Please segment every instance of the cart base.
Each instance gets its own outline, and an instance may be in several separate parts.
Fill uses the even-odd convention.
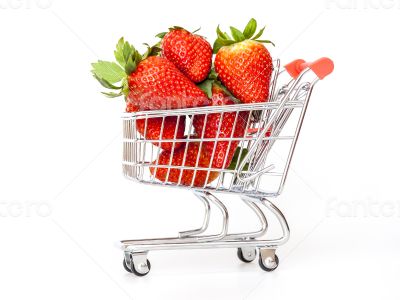
[[[228,234],[228,224],[229,214],[224,204],[212,194],[208,192],[195,192],[195,195],[205,204],[205,215],[203,224],[200,228],[193,230],[181,232],[178,237],[153,239],[129,240],[125,240],[121,241],[122,247],[124,251],[124,266],[127,271],[138,276],[143,276],[149,273],[151,266],[147,257],[148,251],[161,250],[198,249],[221,248],[238,248],[238,258],[244,262],[252,262],[257,256],[257,250],[259,254],[259,264],[262,269],[266,271],[273,271],[279,266],[279,260],[275,252],[278,247],[288,241],[290,233],[289,227],[285,218],[281,211],[267,199],[263,198],[242,197],[242,200],[255,212],[261,223],[261,229],[255,232]],[[223,224],[221,232],[214,235],[200,235],[208,228],[210,213],[210,202],[214,203],[220,210],[223,216]],[[268,224],[266,216],[259,206],[265,207],[278,219],[282,232],[282,237],[275,239],[262,239],[266,234],[268,230]]]

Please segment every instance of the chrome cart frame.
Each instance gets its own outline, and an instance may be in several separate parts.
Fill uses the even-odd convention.
[[[289,169],[310,98],[315,84],[333,71],[333,62],[327,58],[322,58],[312,63],[307,63],[303,60],[296,60],[281,68],[279,60],[274,62],[274,70],[271,80],[269,101],[264,103],[242,104],[141,112],[123,114],[124,140],[123,169],[125,177],[136,182],[154,185],[191,189],[196,197],[204,204],[205,210],[203,224],[197,229],[180,232],[177,237],[121,241],[124,257],[123,263],[126,270],[139,276],[147,275],[151,267],[147,257],[148,251],[159,250],[212,248],[236,248],[239,259],[244,262],[252,262],[256,257],[259,250],[259,266],[266,271],[271,271],[277,268],[279,261],[275,252],[277,248],[288,241],[290,233],[288,224],[283,214],[268,198],[275,198],[281,193],[285,184]],[[235,166],[227,168],[214,168],[210,165],[200,165],[198,157],[196,166],[186,166],[186,149],[182,165],[161,164],[158,158],[162,150],[154,144],[161,143],[182,143],[187,150],[189,143],[199,143],[200,147],[207,142],[212,143],[226,142],[231,147],[237,147],[238,162]],[[215,138],[205,138],[203,133],[194,135],[193,118],[198,115],[204,116],[206,121],[211,114],[221,114],[221,118],[226,114],[235,114],[234,128],[240,117],[247,116],[245,135],[238,137],[221,137],[219,130]],[[216,197],[213,193],[222,193],[239,194],[242,201],[254,212],[261,224],[260,229],[254,232],[228,233],[229,217],[228,210],[221,200]],[[151,118],[162,118],[161,134],[164,129],[165,117],[176,117],[175,139],[152,140],[142,136],[136,130],[137,120],[145,120],[145,131]],[[204,234],[209,226],[211,202],[219,209],[223,218],[222,230],[216,234]],[[264,211],[269,211],[279,222],[282,234],[279,238],[267,238],[268,228],[267,216]],[[184,118],[189,121],[185,128],[187,135],[183,138],[177,136],[179,119]],[[182,185],[181,181],[183,172],[192,172],[193,179],[191,184]],[[159,180],[154,175],[159,168],[167,171],[167,180]],[[179,170],[180,174],[178,182],[167,181],[172,170]],[[199,174],[207,175],[204,184],[195,184],[195,177]],[[207,180],[216,173],[217,179],[211,182]],[[172,147],[171,158],[176,150]],[[214,146],[213,159],[216,146]]]

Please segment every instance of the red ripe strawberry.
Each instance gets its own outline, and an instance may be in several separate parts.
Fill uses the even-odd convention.
[[[164,127],[162,127],[163,118],[160,117],[147,119],[147,126],[145,119],[138,119],[136,122],[136,128],[140,134],[148,140],[171,139],[171,140],[184,138],[185,124],[185,117],[181,116],[179,119],[179,123],[177,126],[178,117],[174,116],[169,116],[164,119]],[[182,144],[182,142],[164,142],[162,143],[154,141],[153,144],[160,147],[165,150],[178,149]],[[136,112],[138,108],[133,106],[128,103],[126,110],[128,112]]]
[[[122,38],[121,38],[114,53],[118,63],[102,61],[92,64],[94,77],[106,88],[118,91],[118,93],[112,92],[104,94],[110,97],[116,97],[124,95],[126,99],[131,105],[135,106],[140,110],[165,109],[171,109],[207,105],[209,101],[203,91],[199,88],[185,76],[167,59],[152,55],[156,54],[160,49],[155,47],[149,48],[145,55],[140,55],[136,49]]]
[[[226,33],[221,32],[218,26],[217,31],[218,37],[214,44],[214,52],[216,55],[214,65],[219,78],[224,85],[229,89],[235,97],[245,103],[263,102],[268,100],[271,75],[273,70],[272,60],[269,52],[262,43],[273,43],[266,40],[257,39],[262,35],[264,28],[257,34],[253,37],[256,30],[257,24],[255,20],[251,19],[244,30],[243,33],[234,27],[230,27],[233,39]]]
[[[162,33],[156,36],[162,38],[161,44],[162,52],[162,56],[166,58],[170,61],[184,74],[193,82],[201,82],[206,78],[211,69],[212,57],[212,50],[211,46],[203,37],[190,32],[180,27],[172,27],[168,33]]]
[[[135,105],[139,106],[141,110],[147,110],[171,109],[202,106],[209,103],[208,99],[202,90],[181,73],[171,62],[164,58],[155,56],[151,56],[140,62],[135,71],[130,74],[128,78],[129,94],[127,99]]]
[[[205,125],[206,115],[196,115],[193,119],[193,126],[197,135],[204,138],[216,138],[220,139],[229,138],[239,138],[244,136],[248,120],[249,112],[233,112],[217,113],[209,114]],[[214,152],[211,166],[214,168],[225,168],[229,167],[237,147],[240,141],[236,141],[222,140],[223,141],[213,142],[214,141],[203,142],[203,148],[210,156]],[[212,96],[211,101],[213,106],[217,106],[234,104],[234,102],[230,96],[225,93],[222,87],[217,84],[213,84],[212,89]]]
[[[158,167],[157,169],[154,167],[150,167],[150,172],[159,180],[163,182],[169,182],[189,186],[202,187],[210,183],[218,177],[219,172],[211,171],[187,169],[171,168],[168,175],[168,168]],[[200,149],[200,142],[191,142],[186,143],[186,147],[182,147],[174,151],[171,161],[171,151],[163,151],[158,158],[158,165],[197,167],[209,168],[210,160],[209,153]],[[151,164],[156,165],[157,164],[157,160]],[[185,158],[186,153],[186,160]]]

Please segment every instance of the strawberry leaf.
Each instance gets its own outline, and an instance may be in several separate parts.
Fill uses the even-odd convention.
[[[122,55],[124,59],[124,63],[126,64],[129,59],[129,58],[133,56],[135,51],[133,47],[128,43],[126,42],[123,47],[122,50]],[[122,66],[125,67],[125,66],[126,65]]]
[[[255,19],[253,17],[248,23],[245,28],[243,32],[243,34],[246,39],[250,39],[254,34],[255,32],[257,27],[257,23]]]
[[[213,48],[213,54],[216,54],[223,45],[219,42],[219,39],[217,39],[214,41]]]
[[[207,96],[207,97],[211,99],[212,95],[212,85],[214,80],[207,79],[197,85],[200,89],[204,91]]]
[[[214,43],[213,46],[213,53],[216,54],[220,48],[224,46],[228,46],[235,43],[235,41],[231,40],[227,40],[218,38]]]
[[[137,66],[135,61],[133,60],[132,56],[129,56],[127,61],[126,62],[125,69],[125,73],[129,75],[133,72],[135,71]]]
[[[240,42],[240,41],[244,41],[246,39],[243,33],[234,27],[231,26],[230,29],[233,37],[235,41]]]
[[[225,39],[230,39],[230,37],[227,33],[223,33],[220,29],[218,24],[217,30],[216,30],[218,38]]]
[[[194,34],[200,30],[201,30],[201,27],[199,27],[199,28],[193,31],[192,33]]]
[[[257,42],[264,43],[269,43],[273,45],[274,47],[275,45],[272,41],[268,40],[256,40]]]
[[[114,50],[114,55],[116,59],[122,68],[125,70],[126,74],[130,75],[136,68],[137,64],[142,60],[142,57],[138,51],[130,44],[126,41],[125,42],[123,37],[118,42],[116,48],[115,52]]]
[[[158,56],[159,54],[162,50],[160,47],[160,42],[156,44],[153,46],[148,45],[150,44],[145,43],[143,44],[147,47],[147,51],[143,54],[142,59],[145,59],[150,56]]]
[[[157,37],[161,39],[165,37],[164,36],[168,33],[166,32],[162,32],[158,34],[154,37]]]
[[[255,40],[262,36],[263,33],[265,29],[265,26],[257,33],[258,34],[251,39]]]
[[[115,98],[123,95],[123,93],[122,92],[118,93],[110,92],[101,92],[101,93],[110,98]]]
[[[248,149],[239,147],[236,150],[230,165],[229,165],[228,169],[231,170],[236,170],[236,169],[240,164],[248,153]],[[249,166],[248,162],[244,167],[243,170],[248,172]],[[240,158],[239,156],[240,154]]]
[[[218,74],[213,67],[210,71],[209,76],[208,74],[208,79],[215,80],[217,80],[218,76]]]
[[[220,48],[224,46],[228,46],[235,43],[235,41],[231,40],[227,40],[218,38],[214,43],[213,48],[213,53],[216,54]]]
[[[122,80],[122,84],[121,93],[126,96],[129,94],[129,87],[127,77]]]
[[[93,74],[94,78],[97,79],[102,86],[109,89],[113,89],[118,90],[122,88],[117,86],[116,86],[112,84],[106,80],[97,76],[96,74]]]
[[[235,41],[231,40],[216,39],[220,42],[220,44],[223,46],[227,46],[235,43]]]
[[[121,37],[116,46],[116,50],[114,51],[114,55],[118,63],[123,67],[125,67],[125,62],[123,54],[124,40],[124,39],[125,38]]]
[[[104,80],[112,84],[115,83],[120,82],[126,75],[123,69],[117,64],[113,62],[102,61],[100,60],[96,63],[92,63],[92,68],[93,66],[92,72],[95,76]]]
[[[171,31],[174,30],[187,30],[183,28],[184,27],[178,26],[174,26],[168,29]]]

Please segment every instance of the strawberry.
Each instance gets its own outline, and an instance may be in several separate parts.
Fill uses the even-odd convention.
[[[158,158],[158,165],[171,166],[176,166],[199,167],[208,168],[210,163],[210,156],[208,152],[202,150],[199,142],[188,142],[185,147],[181,147],[173,152],[167,151],[163,151]],[[150,172],[159,180],[163,182],[167,181],[173,183],[188,186],[202,187],[210,183],[218,177],[219,172],[211,171],[187,169],[175,168],[171,167],[168,175],[168,168],[158,167],[150,167]],[[157,165],[157,159],[151,164],[153,165]],[[172,153],[172,159],[170,158]]]
[[[103,94],[110,97],[125,96],[126,101],[140,110],[159,109],[171,109],[207,105],[209,101],[204,92],[200,89],[177,69],[171,62],[164,58],[156,56],[160,49],[156,47],[148,47],[148,50],[142,57],[136,49],[122,38],[121,38],[114,53],[118,63],[102,61],[92,64],[94,77],[106,88],[118,91],[118,93],[112,92]]]
[[[216,55],[214,65],[219,78],[221,81],[235,97],[245,103],[263,102],[268,100],[270,80],[273,69],[272,59],[269,52],[262,43],[272,43],[271,41],[258,39],[262,34],[265,27],[259,31],[259,33],[254,36],[257,26],[257,22],[252,18],[247,25],[243,32],[233,27],[230,27],[233,39],[226,33],[223,33],[218,26],[217,31],[218,37],[214,44],[213,50]]]
[[[206,117],[205,115],[195,115],[193,119],[193,126],[196,134],[201,137],[206,138],[216,138],[220,139],[229,138],[240,138],[244,136],[248,121],[249,113],[243,111],[238,113],[236,112],[214,113],[208,115],[207,118],[206,124],[204,124]],[[218,142],[208,141],[203,142],[203,147],[211,156],[214,152],[211,167],[216,168],[226,168],[230,165],[236,149],[240,141],[233,141],[223,140]],[[212,96],[211,101],[213,106],[217,106],[235,104],[231,97],[225,92],[222,86],[216,83],[212,83]],[[217,134],[219,129],[219,134]]]
[[[179,123],[177,126],[178,117],[174,116],[170,116],[164,118],[164,127],[162,127],[163,118],[159,117],[151,118],[147,119],[147,126],[145,119],[136,119],[136,128],[140,134],[148,140],[171,139],[184,139],[185,123],[185,117],[181,116],[179,119]],[[160,144],[159,142],[153,142],[153,144],[165,150],[178,149],[182,144],[182,142],[164,142]],[[126,110],[128,112],[136,112],[138,108],[133,106],[128,103]]]
[[[170,61],[184,74],[193,82],[201,82],[206,78],[211,69],[212,57],[212,47],[203,37],[190,32],[180,27],[172,27],[168,33],[161,33],[156,36],[162,38],[161,42],[162,56],[166,58]]]
[[[140,110],[155,109],[172,109],[207,105],[209,101],[204,92],[180,72],[171,62],[164,58],[155,56],[151,56],[139,63],[136,70],[128,76],[129,93],[128,100],[142,109]]]

